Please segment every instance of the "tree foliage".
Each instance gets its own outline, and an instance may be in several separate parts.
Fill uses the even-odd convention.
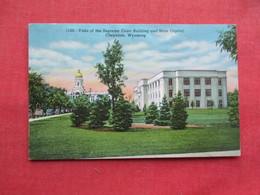
[[[191,104],[192,110],[194,108],[195,104],[194,99],[193,101],[192,99]]]
[[[90,113],[88,126],[93,129],[101,127],[105,124],[105,121],[109,119],[109,118],[110,100],[108,96],[100,96],[98,100],[92,103],[90,109]]]
[[[210,106],[212,110],[215,104],[214,100],[210,100]]]
[[[42,75],[37,73],[38,72],[29,71],[29,108],[33,110],[34,112],[37,108],[37,106],[41,106],[40,104],[45,101],[45,89],[44,91],[45,85]]]
[[[171,128],[174,129],[184,129],[187,123],[186,121],[188,116],[186,109],[186,106],[185,101],[182,96],[181,92],[179,91],[176,97],[173,98],[173,100],[174,104],[173,104],[171,112],[172,112],[170,123]]]
[[[142,111],[144,112],[144,115],[148,114],[147,113],[147,108],[146,104],[145,104]]]
[[[159,115],[158,110],[158,108],[154,102],[152,102],[152,103],[148,108],[147,113],[145,119],[145,123],[148,124],[152,124],[154,123],[156,118],[158,118],[158,113]]]
[[[115,102],[115,106],[112,109],[112,115],[111,115],[113,122],[113,126],[115,131],[128,131],[131,126],[132,122],[132,108],[131,104],[127,101],[126,101],[122,98],[119,99],[119,100]]]
[[[136,105],[134,101],[132,103],[131,101],[132,111],[133,113],[140,112],[141,111],[138,105]]]
[[[109,93],[112,97],[112,105],[114,108],[115,102],[122,94],[122,90],[121,87],[124,86],[124,82],[127,78],[124,74],[124,64],[122,63],[124,56],[124,54],[122,48],[123,47],[118,40],[114,40],[113,44],[111,46],[108,42],[108,45],[105,52],[103,52],[104,62],[104,64],[100,63],[96,64],[98,79],[99,77],[100,81],[108,87],[108,91]]]
[[[158,118],[155,121],[155,125],[164,126],[168,126],[170,123],[171,113],[169,105],[166,97],[164,96],[162,100],[162,106],[160,107],[159,114]]]
[[[229,30],[223,31],[219,31],[219,36],[217,42],[216,40],[216,45],[219,45],[221,47],[221,51],[226,51],[230,53],[230,55],[231,59],[237,61],[238,58],[237,53],[237,41],[236,30],[236,26],[234,25],[228,25]]]
[[[29,70],[29,108],[33,111],[34,111],[38,108],[40,108],[44,110],[44,111],[48,108],[53,108],[53,112],[57,106],[61,112],[61,107],[66,108],[67,105],[71,107],[71,103],[68,96],[66,95],[66,91],[65,89],[52,86],[47,83],[44,82],[44,79],[42,75],[34,71]]]
[[[73,114],[71,116],[71,120],[74,126],[79,126],[83,123],[87,121],[88,117],[89,117],[90,107],[89,97],[85,95],[82,95],[75,99],[74,103],[74,107]]]
[[[238,97],[239,95],[238,90],[236,90],[232,93],[230,93],[229,98],[229,110],[228,112],[230,125],[233,127],[239,127],[239,104]]]

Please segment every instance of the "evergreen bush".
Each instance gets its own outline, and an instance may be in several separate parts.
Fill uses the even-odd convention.
[[[158,118],[158,108],[154,102],[152,102],[152,103],[148,108],[147,113],[145,119],[145,123],[148,124],[152,124],[154,123],[156,118]]]
[[[164,96],[162,100],[162,106],[160,107],[159,114],[158,118],[154,121],[155,126],[156,125],[163,126],[168,126],[170,123],[171,113],[169,105],[166,97]]]
[[[171,112],[172,112],[170,123],[171,128],[174,129],[184,129],[186,124],[187,124],[186,119],[187,121],[188,114],[187,114],[185,101],[182,96],[180,90],[175,98],[173,98],[173,100],[174,104],[173,104]]]
[[[74,126],[79,126],[83,123],[86,122],[89,116],[90,107],[90,103],[88,97],[84,95],[81,96],[79,96],[76,100],[75,98],[74,104],[74,108],[73,112],[71,116],[71,120]]]
[[[148,114],[147,113],[147,108],[146,104],[145,104],[142,111],[144,112],[144,115]]]
[[[105,123],[105,121],[109,119],[109,115],[110,103],[109,99],[106,97],[102,97],[96,101],[92,103],[91,108],[89,119],[89,123],[88,124],[89,128],[95,129],[96,128],[102,127]]]
[[[132,122],[132,108],[131,104],[127,101],[123,100],[125,99],[120,98],[119,100],[115,102],[115,106],[113,108],[111,117],[112,117],[111,121],[113,122],[113,126],[115,131],[128,131],[131,126]]]

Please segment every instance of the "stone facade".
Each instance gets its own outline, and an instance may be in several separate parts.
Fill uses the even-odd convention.
[[[75,76],[74,85],[74,86],[71,93],[72,98],[74,98],[74,99],[78,97],[83,94],[84,94],[85,90],[83,84],[83,76],[81,72],[80,71],[79,69]]]
[[[208,70],[177,70],[175,71],[163,71],[157,74],[149,79],[143,79],[139,81],[137,86],[134,91],[134,100],[141,110],[145,106],[143,105],[149,106],[153,101],[159,108],[162,101],[163,96],[166,96],[170,105],[173,104],[173,97],[180,91],[186,99],[187,108],[191,108],[191,102],[194,101],[194,108],[206,108],[211,106],[212,99],[214,102],[214,108],[220,107],[227,108],[227,84],[226,71]]]

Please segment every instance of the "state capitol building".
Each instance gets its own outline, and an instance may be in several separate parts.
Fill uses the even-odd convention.
[[[212,99],[214,102],[214,108],[227,108],[227,82],[226,71],[208,70],[177,70],[175,71],[163,71],[157,74],[149,79],[143,79],[138,82],[137,86],[134,90],[134,102],[138,105],[140,109],[143,109],[144,105],[149,106],[153,101],[159,108],[163,98],[165,95],[170,105],[174,104],[173,97],[180,91],[186,100],[186,106],[191,109],[191,102],[194,101],[194,108],[206,108],[211,106]]]
[[[93,102],[99,99],[99,97],[105,95],[109,95],[108,92],[92,92],[90,87],[89,91],[86,92],[84,87],[83,80],[83,74],[82,74],[79,69],[78,71],[75,75],[74,86],[71,92],[68,92],[67,95],[68,95],[73,99],[75,99],[79,97],[79,96],[84,94],[89,96],[90,102]]]

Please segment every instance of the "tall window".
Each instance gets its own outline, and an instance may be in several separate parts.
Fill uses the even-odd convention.
[[[190,96],[190,89],[184,89],[184,96]]]
[[[171,90],[169,90],[169,97],[172,97],[173,93],[173,91]]]
[[[205,84],[207,85],[211,85],[211,78],[205,78]]]
[[[169,85],[172,85],[172,78],[169,78]]]
[[[221,85],[222,83],[222,81],[220,77],[218,80],[218,85]]]
[[[219,100],[219,107],[222,108],[223,106],[222,100]]]
[[[194,84],[196,85],[200,85],[200,78],[194,78]]]
[[[186,107],[189,107],[189,101],[188,100],[186,101],[185,102]]]
[[[184,78],[184,85],[190,85],[190,79],[188,78]]]
[[[197,100],[196,103],[196,107],[200,107],[200,101]]]
[[[201,89],[195,89],[195,96],[201,96]]]
[[[211,96],[211,89],[207,89],[205,90],[206,96]]]
[[[218,89],[218,94],[221,98],[222,94],[222,90],[220,89]]]

